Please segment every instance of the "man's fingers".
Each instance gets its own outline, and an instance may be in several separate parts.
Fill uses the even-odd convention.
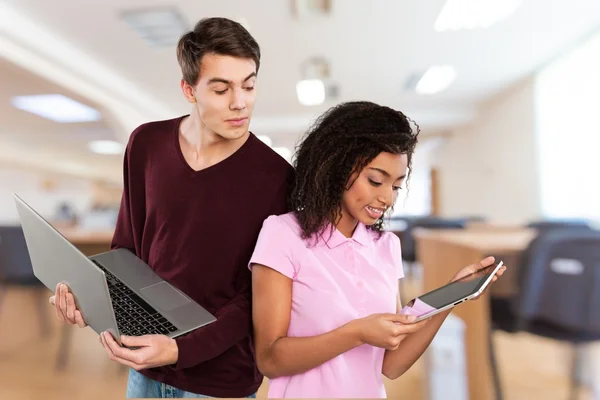
[[[67,289],[66,284],[65,286],[64,284],[60,286],[59,294],[60,292],[59,299],[59,307],[60,311],[65,319],[67,319],[67,302],[66,295],[68,290]]]
[[[60,306],[59,302],[60,298],[60,291],[61,283],[58,283],[56,287],[54,296],[51,296],[50,299],[51,304],[53,304],[55,309],[55,315],[57,320],[63,322],[64,322],[64,318],[61,312],[60,311]]]
[[[119,346],[114,340],[114,339],[111,334],[106,332],[102,332],[100,335],[104,346],[109,354],[109,357],[114,361],[117,357],[114,352],[114,348]]]
[[[58,290],[57,293],[54,297],[54,306],[56,319],[61,322],[64,322],[65,320],[64,316],[63,315],[60,310],[60,305],[59,303],[60,295]]]
[[[108,332],[103,333],[105,341],[110,348],[114,356],[121,359],[131,362],[135,364],[141,363],[141,356],[139,352],[125,348],[120,346]]]
[[[114,361],[115,357],[112,350],[107,342],[107,340],[104,332],[102,332],[99,337],[102,344],[108,354],[110,359]]]
[[[134,336],[130,336],[122,335],[121,338],[121,342],[125,345],[129,347],[143,347],[148,346],[152,343],[151,342],[152,335]]]
[[[85,322],[81,313],[79,310],[75,310],[74,314],[75,318],[75,321],[80,328],[83,328],[87,326],[87,323]]]
[[[58,306],[58,305],[54,307],[55,309],[55,315],[58,321],[63,322],[65,321],[65,319]]]
[[[113,347],[107,342],[112,341],[118,346],[112,337],[109,333],[101,333],[100,340],[108,355],[111,360],[127,366],[136,370],[144,369],[142,368],[144,367],[125,359],[121,358],[114,354]]]
[[[76,323],[75,318],[76,305],[72,293],[68,293],[66,294],[67,306],[67,317],[70,322],[75,323]]]
[[[59,321],[68,323],[73,325],[76,324],[81,327],[87,326],[81,314],[77,308],[74,297],[65,284],[59,283],[57,285],[55,294],[49,298],[49,303],[54,305],[56,317]]]

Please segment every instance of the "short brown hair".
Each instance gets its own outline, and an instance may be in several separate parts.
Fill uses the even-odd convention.
[[[197,83],[200,73],[201,62],[204,55],[213,54],[252,59],[255,63],[257,72],[260,64],[260,49],[257,42],[252,36],[240,23],[224,18],[215,17],[202,19],[195,25],[194,29],[181,37],[177,46],[177,58],[183,74],[183,78],[188,84],[193,85]]]

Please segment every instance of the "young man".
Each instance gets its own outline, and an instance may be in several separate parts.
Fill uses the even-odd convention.
[[[112,246],[129,249],[149,264],[161,277],[180,289],[216,316],[217,321],[176,339],[161,335],[122,337],[123,344],[136,350],[119,346],[107,332],[99,337],[110,358],[131,368],[127,391],[128,397],[192,397],[196,395],[216,397],[250,397],[255,394],[263,379],[255,364],[251,322],[251,276],[247,266],[263,222],[268,216],[287,212],[286,200],[293,178],[293,169],[287,162],[248,131],[256,95],[256,83],[260,60],[259,46],[250,34],[238,23],[222,18],[203,19],[178,42],[177,55],[183,76],[181,86],[184,96],[192,106],[191,115],[174,119],[144,124],[132,133],[126,150],[124,164],[124,192]],[[55,302],[57,317],[71,324],[85,325],[80,312],[75,309],[73,296],[65,285],[59,285]]]

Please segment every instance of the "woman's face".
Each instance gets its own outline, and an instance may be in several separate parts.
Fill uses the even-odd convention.
[[[382,217],[386,210],[394,204],[397,198],[398,192],[404,182],[407,172],[408,158],[406,154],[395,154],[382,152],[358,173],[351,176],[348,184],[353,183],[343,194],[342,203],[342,217],[353,222],[360,222],[366,225],[373,225],[378,219]]]

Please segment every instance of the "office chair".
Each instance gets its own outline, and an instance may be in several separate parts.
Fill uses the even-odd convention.
[[[550,229],[573,228],[591,229],[590,226],[590,222],[584,219],[575,219],[545,219],[531,222],[527,224],[527,227],[536,229],[540,231],[545,231]]]
[[[565,228],[542,231],[532,242],[524,253],[518,274],[519,295],[512,299],[491,299],[492,328],[512,333],[523,332],[571,343],[573,350],[573,358],[571,368],[571,385],[570,398],[575,399],[579,385],[577,374],[580,363],[578,347],[586,343],[600,339],[600,232],[587,229]],[[490,333],[490,350],[492,367],[498,400],[502,400],[502,394],[498,368],[496,361],[492,339]]]
[[[468,220],[463,218],[458,218],[452,219],[430,216],[426,217],[420,217],[409,220],[407,220],[407,225],[401,243],[403,260],[409,264],[409,269],[413,269],[414,265],[418,258],[416,251],[415,240],[414,241],[413,231],[418,228],[433,229],[464,229],[467,224]]]

